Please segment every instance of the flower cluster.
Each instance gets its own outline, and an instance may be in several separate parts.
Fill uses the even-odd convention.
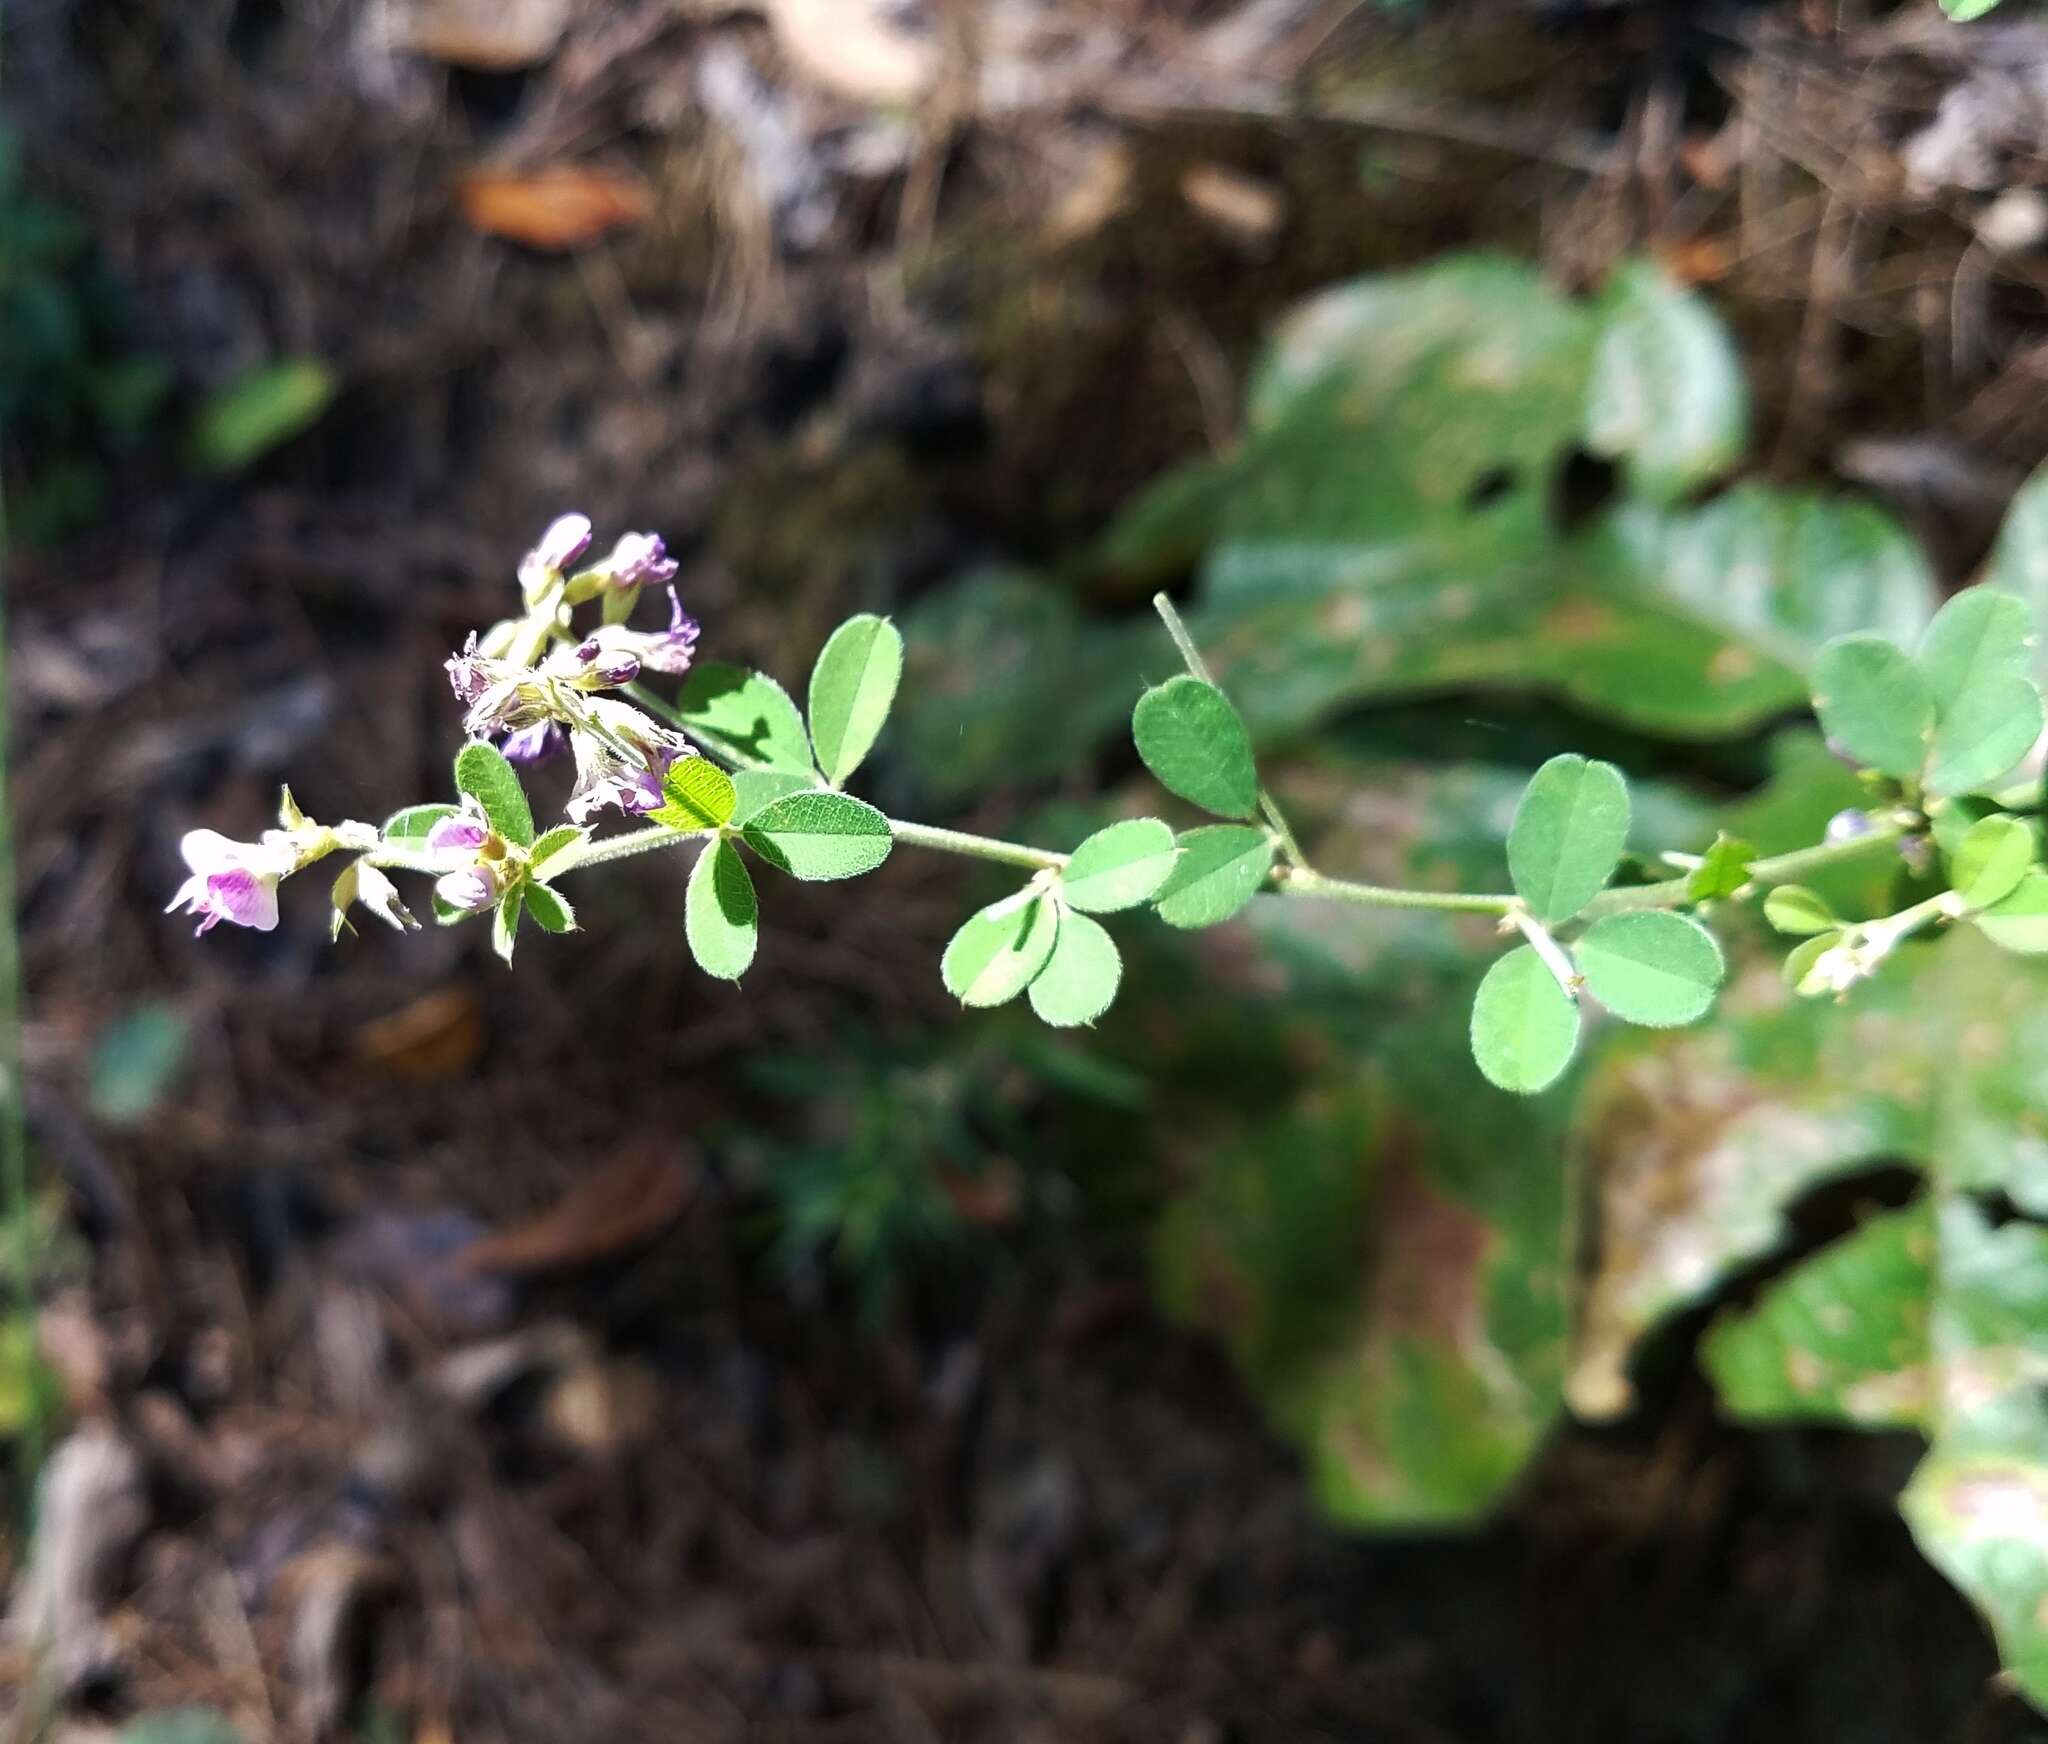
[[[597,561],[572,570],[591,545],[592,523],[579,513],[555,519],[517,567],[521,612],[470,636],[444,665],[468,738],[493,745],[513,764],[534,765],[568,751],[578,772],[566,809],[579,842],[603,809],[641,816],[662,807],[664,775],[694,750],[683,737],[622,693],[648,675],[679,678],[691,668],[700,632],[672,586],[678,567],[658,533],[627,532]],[[336,932],[357,904],[400,929],[418,925],[400,901],[386,868],[432,875],[436,907],[444,916],[488,912],[529,891],[536,875],[530,844],[510,843],[471,795],[461,807],[409,807],[380,828],[354,821],[328,827],[306,819],[286,792],[278,826],[251,844],[199,829],[180,844],[190,874],[170,905],[198,917],[201,934],[222,922],[268,931],[279,923],[278,888],[282,880],[340,849],[357,855],[332,889]],[[667,622],[662,628],[635,629],[630,621],[644,589],[667,592]],[[580,629],[574,622],[577,607],[595,603],[599,622]]]

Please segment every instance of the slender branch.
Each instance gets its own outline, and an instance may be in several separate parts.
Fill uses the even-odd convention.
[[[584,842],[580,847],[566,848],[546,863],[549,878],[565,872],[620,860],[694,841],[700,841],[717,834],[715,830],[680,831],[658,824],[621,835]]]
[[[1007,841],[893,819],[888,819],[891,832],[896,841],[916,847],[1036,870],[1064,868],[1068,859],[1067,855]]]
[[[1839,864],[1852,862],[1877,848],[1892,847],[1913,832],[1907,823],[1883,820],[1864,835],[1761,859],[1750,864],[1749,877],[1752,884],[1767,886],[1789,883]],[[1679,878],[1646,885],[1609,889],[1594,899],[1581,917],[1590,920],[1611,913],[1684,907],[1690,900],[1688,879]]]
[[[1189,673],[1202,682],[1215,688],[1215,679],[1172,602],[1164,592],[1154,595],[1153,604],[1182,657]],[[1268,790],[1262,785],[1258,791],[1258,807],[1278,839],[1285,858],[1295,869],[1308,870],[1308,862],[1287,820]]]
[[[1511,895],[1427,891],[1381,886],[1329,877],[1302,867],[1276,867],[1272,875],[1273,888],[1278,894],[1344,902],[1361,906],[1395,909],[1508,914],[1520,907],[1519,899]]]

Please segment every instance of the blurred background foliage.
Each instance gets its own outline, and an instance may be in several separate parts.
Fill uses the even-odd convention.
[[[840,904],[778,891],[745,992],[706,985],[682,952],[679,881],[639,865],[577,897],[585,934],[533,943],[509,979],[457,935],[325,945],[319,914],[195,947],[159,915],[184,827],[260,828],[284,775],[322,817],[440,796],[455,721],[438,662],[504,603],[517,554],[558,508],[667,533],[710,655],[796,678],[848,610],[890,611],[909,649],[899,709],[861,783],[888,810],[1058,845],[1161,803],[1128,746],[1130,704],[1178,664],[1143,601],[1178,599],[1319,864],[1386,883],[1499,888],[1514,797],[1547,756],[1582,750],[1628,770],[1638,854],[1803,847],[1866,794],[1807,718],[1806,664],[1840,630],[1907,636],[1978,574],[2048,609],[2041,243],[2033,117],[1996,104],[2047,29],[1961,37],[1929,6],[1427,4],[998,6],[978,43],[862,5],[40,9],[9,68],[22,152],[0,156],[0,450],[18,547],[9,587],[42,1323],[0,1330],[0,1429],[47,1421],[102,1457],[107,1522],[140,1521],[141,1577],[93,1600],[52,1716],[102,1699],[135,1736],[626,1737],[1665,1739],[2032,1737],[1968,1614],[1904,1552],[1905,1532],[1990,1621],[2019,1689],[2046,1696],[2048,1011],[2036,973],[1960,938],[1907,947],[1846,1007],[1792,1001],[1736,912],[1723,1011],[1697,1032],[1601,1032],[1560,1090],[1532,1103],[1489,1090],[1457,1032],[1493,942],[1484,923],[1266,903],[1210,934],[1131,928],[1125,993],[1098,1029],[1053,1039],[1023,1013],[962,1016],[937,981],[940,942],[1002,883],[905,854]],[[1914,869],[1881,863],[1819,881],[1845,913],[1895,903]],[[413,1613],[360,1656],[308,1617]]]

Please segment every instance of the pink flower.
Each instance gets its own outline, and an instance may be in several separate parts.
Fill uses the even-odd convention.
[[[641,661],[650,670],[672,676],[686,673],[692,662],[701,627],[685,613],[674,588],[667,589],[671,605],[670,625],[665,632],[643,636],[639,650]]]
[[[221,921],[262,931],[274,930],[279,920],[277,889],[280,879],[295,869],[297,858],[289,849],[268,844],[240,843],[208,829],[186,833],[179,847],[190,874],[166,908],[167,914],[180,908],[201,918],[195,932],[202,935]]]
[[[475,705],[493,683],[491,664],[477,652],[478,638],[472,631],[463,648],[444,663],[455,698],[466,707]]]
[[[608,586],[615,589],[632,588],[651,583],[658,585],[670,581],[678,572],[679,564],[667,556],[663,539],[658,534],[630,532],[620,536],[602,567],[608,574]]]
[[[550,524],[527,559],[528,563],[551,570],[559,571],[575,560],[588,546],[592,533],[592,523],[588,517],[579,513],[569,513],[558,517]]]
[[[499,895],[498,879],[492,870],[481,862],[473,866],[447,874],[436,881],[435,895],[450,907],[468,912],[479,912],[495,905]]]
[[[499,749],[514,765],[531,766],[548,761],[566,748],[567,741],[558,722],[548,719],[506,734],[499,742]]]
[[[433,824],[426,839],[428,848],[433,851],[473,852],[482,846],[488,835],[488,826],[484,820],[468,812],[454,812],[439,819]]]

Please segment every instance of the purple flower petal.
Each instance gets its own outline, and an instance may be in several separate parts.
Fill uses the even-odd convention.
[[[566,738],[557,722],[549,718],[508,734],[499,742],[499,749],[513,764],[524,766],[538,765],[558,755],[566,746]]]
[[[488,827],[483,820],[466,813],[454,813],[437,820],[428,832],[427,845],[431,851],[474,851],[482,846],[488,834]]]
[[[579,513],[570,513],[557,517],[544,532],[530,556],[529,561],[546,568],[559,571],[575,560],[588,546],[592,531],[592,524],[588,517]]]

